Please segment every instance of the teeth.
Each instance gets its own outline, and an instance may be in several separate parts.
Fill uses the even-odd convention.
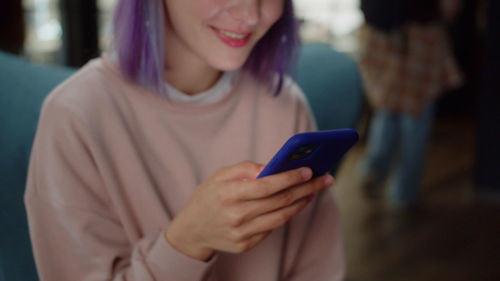
[[[238,39],[242,39],[246,37],[248,35],[246,34],[239,34],[226,31],[220,30],[219,31],[220,33],[231,38]]]

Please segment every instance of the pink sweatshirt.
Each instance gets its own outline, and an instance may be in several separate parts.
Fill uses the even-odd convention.
[[[44,281],[111,280],[170,281],[223,280],[290,280],[299,281],[342,280],[344,269],[343,250],[336,207],[329,192],[320,195],[285,226],[275,230],[259,245],[244,254],[217,253],[209,262],[194,260],[180,253],[166,241],[164,233],[171,220],[183,207],[199,184],[218,169],[245,160],[266,163],[289,137],[295,133],[314,129],[314,124],[304,96],[296,85],[288,78],[281,94],[275,99],[266,87],[260,85],[243,73],[238,76],[229,93],[222,100],[206,105],[176,103],[159,97],[125,80],[109,60],[102,58],[91,62],[54,90],[44,102],[31,157],[25,200],[33,248],[40,279]]]

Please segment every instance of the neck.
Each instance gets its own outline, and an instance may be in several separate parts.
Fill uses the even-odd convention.
[[[221,71],[217,70],[195,60],[187,61],[185,57],[182,61],[176,61],[175,56],[174,58],[168,59],[168,64],[165,73],[165,78],[168,83],[185,94],[191,95],[195,95],[204,91],[212,87],[219,79],[222,73]]]
[[[171,85],[182,92],[189,95],[195,95],[204,91],[212,87],[218,80],[223,72],[212,67],[196,55],[189,51],[186,47],[173,31],[171,31],[167,25],[166,38],[172,38],[165,46],[165,63],[166,61],[165,77],[166,81]]]

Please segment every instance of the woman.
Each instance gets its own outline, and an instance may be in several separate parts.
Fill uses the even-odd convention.
[[[292,3],[288,0],[148,0],[120,0],[116,10],[114,47],[111,53],[89,63],[70,79],[55,89],[45,101],[32,153],[25,199],[36,263],[41,280],[341,280],[343,273],[342,248],[335,205],[325,189],[332,185],[333,178],[328,175],[312,179],[310,169],[304,168],[258,179],[257,175],[266,163],[288,137],[298,132],[314,130],[315,126],[303,95],[295,84],[283,74],[287,62],[291,58],[297,39]]]

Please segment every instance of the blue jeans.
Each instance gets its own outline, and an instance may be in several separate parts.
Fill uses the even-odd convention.
[[[378,181],[382,182],[389,177],[389,184],[390,200],[397,204],[414,204],[419,198],[420,194],[419,190],[423,174],[424,164],[426,159],[429,136],[434,118],[434,101],[426,106],[420,116],[416,116],[408,114],[394,113],[386,111],[375,111],[371,121],[368,138],[367,153],[362,164],[362,171],[365,175],[370,174],[375,177]]]

